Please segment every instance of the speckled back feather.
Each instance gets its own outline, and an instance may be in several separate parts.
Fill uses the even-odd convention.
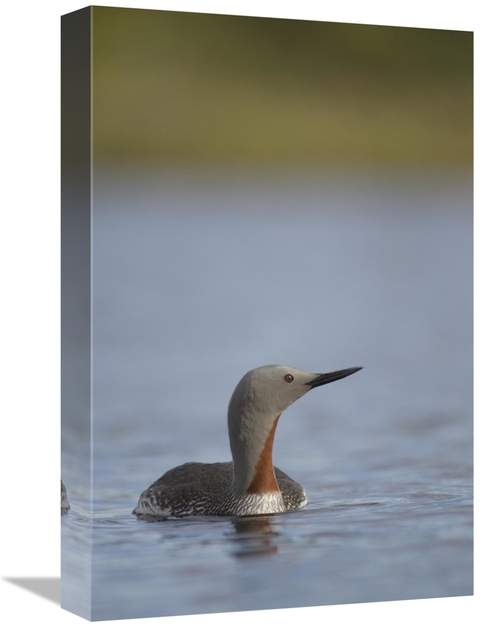
[[[232,490],[233,462],[213,463],[209,464],[194,462],[189,462],[168,471],[141,494],[138,505],[133,513],[146,518],[157,517],[162,518],[195,515],[222,516],[233,515],[238,516],[252,514],[257,507],[265,509],[265,505],[258,505],[263,498],[273,501],[273,510],[284,511],[303,508],[307,503],[307,497],[302,487],[278,468],[274,469],[280,492],[275,495],[235,495]]]

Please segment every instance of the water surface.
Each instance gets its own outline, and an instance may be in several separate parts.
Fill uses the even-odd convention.
[[[93,215],[93,470],[92,555],[86,552],[81,532],[89,522],[78,468],[78,406],[63,446],[63,475],[72,509],[62,520],[64,594],[78,596],[78,570],[87,559],[92,567],[91,594],[94,620],[465,595],[472,594],[472,193],[469,183],[455,179],[388,179],[376,181],[337,179],[233,180],[226,178],[121,176],[108,172],[95,177]],[[310,504],[300,512],[243,519],[191,518],[152,523],[137,520],[131,514],[140,493],[169,468],[186,461],[225,461],[229,459],[225,409],[234,386],[248,369],[268,363],[283,363],[316,373],[360,365],[364,370],[346,379],[311,391],[283,414],[275,437],[274,463],[306,487]]]

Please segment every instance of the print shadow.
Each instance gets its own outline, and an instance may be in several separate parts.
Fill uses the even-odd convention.
[[[19,586],[46,599],[59,605],[60,605],[60,593],[61,579],[58,577],[3,577],[4,580]]]

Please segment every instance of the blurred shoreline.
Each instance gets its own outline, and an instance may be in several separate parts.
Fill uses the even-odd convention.
[[[350,168],[411,168],[418,170],[440,167],[471,168],[473,143],[473,34],[468,32],[242,17],[93,7],[93,151],[96,160],[192,164],[211,167],[320,167],[329,164]]]

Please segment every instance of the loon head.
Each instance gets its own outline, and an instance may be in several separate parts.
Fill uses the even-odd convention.
[[[312,389],[344,378],[360,370],[360,367],[349,368],[324,374],[310,373],[292,367],[279,365],[268,365],[251,370],[244,375],[236,387],[230,399],[228,411],[228,424],[230,443],[234,466],[234,487],[239,492],[272,492],[278,490],[272,463],[272,450],[274,435],[279,417],[288,407]]]

